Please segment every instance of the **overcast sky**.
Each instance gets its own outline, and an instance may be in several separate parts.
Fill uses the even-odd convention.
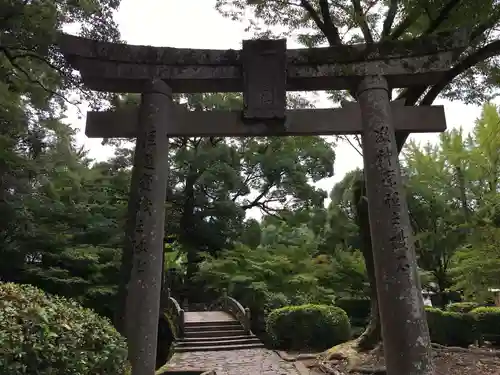
[[[237,49],[241,48],[241,41],[250,36],[244,33],[244,25],[224,18],[214,9],[215,0],[122,0],[120,9],[116,17],[123,40],[131,44],[190,48]],[[340,143],[336,149],[335,177],[331,179],[321,181],[318,185],[329,192],[335,183],[340,180],[346,172],[362,165],[362,160],[358,153],[347,144]],[[479,115],[480,111],[478,107],[465,105],[461,103],[438,100],[434,104],[445,104],[448,129],[461,126],[468,132],[473,126],[475,120]],[[112,151],[108,148],[101,146],[101,139],[88,139],[84,134],[85,118],[78,119],[74,110],[70,112],[68,120],[80,131],[77,138],[78,142],[85,145],[90,152],[90,156],[98,160],[103,160],[112,155]],[[435,140],[438,134],[420,134],[411,137],[420,141]],[[323,99],[318,102],[318,107],[330,106],[327,100]],[[300,46],[292,41],[288,41],[288,48],[296,48]],[[85,114],[86,108],[82,106],[81,111]]]

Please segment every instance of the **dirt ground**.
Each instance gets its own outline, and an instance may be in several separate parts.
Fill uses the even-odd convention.
[[[435,344],[433,353],[435,369],[436,367],[435,375],[500,375],[500,350],[472,348],[468,349],[449,347],[443,347]],[[326,374],[333,375],[367,375],[372,374],[381,375],[385,375],[385,370],[383,354],[380,349],[365,353],[351,352],[344,350],[329,353],[325,355],[321,355],[316,358],[297,358],[305,367],[309,369],[311,375],[322,375]]]

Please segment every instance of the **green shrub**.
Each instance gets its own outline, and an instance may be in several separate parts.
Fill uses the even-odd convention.
[[[355,325],[364,326],[368,321],[370,316],[371,308],[371,303],[370,299],[364,298],[340,298],[335,301],[335,305],[339,307],[345,311],[349,317],[351,324]]]
[[[495,343],[496,344],[500,344],[500,307],[480,307],[472,310],[470,314],[474,317],[477,323],[478,332],[483,335],[486,335],[486,339]]]
[[[453,303],[449,304],[446,308],[447,311],[461,313],[468,313],[472,311],[474,309],[480,306],[478,303],[472,302],[456,302],[458,303]]]
[[[0,357],[0,373],[12,375],[102,375],[106,374],[121,375],[127,371],[127,350],[125,340],[116,331],[107,319],[100,317],[91,310],[83,308],[75,302],[56,296],[51,296],[32,286],[7,283],[0,283],[0,346],[2,353]]]
[[[441,310],[436,308],[426,307],[426,315],[430,333],[431,341],[438,344],[450,346],[459,346],[466,347],[474,343],[477,338],[477,335],[475,327],[475,318],[470,314],[465,314]]]
[[[350,339],[350,325],[348,317],[344,310],[334,306],[309,304],[298,306],[289,306],[277,309],[271,312],[267,318],[266,327],[268,333],[276,347],[283,349],[306,349],[323,350]]]
[[[265,314],[274,310],[285,306],[290,305],[290,300],[282,293],[266,293],[264,303],[264,307],[263,311]]]

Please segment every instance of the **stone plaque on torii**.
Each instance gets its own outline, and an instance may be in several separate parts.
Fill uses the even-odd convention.
[[[154,372],[162,264],[164,211],[168,165],[168,137],[189,136],[240,136],[361,134],[372,241],[385,352],[397,350],[405,360],[386,363],[388,375],[412,373],[412,362],[427,367],[431,365],[422,362],[430,349],[429,337],[422,337],[420,327],[426,324],[420,287],[415,266],[415,252],[411,236],[407,206],[402,187],[395,132],[442,132],[446,127],[443,106],[407,107],[401,102],[389,102],[390,89],[437,84],[450,68],[457,51],[466,47],[466,34],[460,31],[446,35],[432,36],[414,40],[322,48],[286,50],[286,40],[244,40],[242,50],[202,50],[166,48],[100,42],[62,34],[58,43],[67,60],[79,71],[86,86],[92,90],[143,94],[140,107],[107,112],[88,112],[86,133],[90,137],[137,137],[131,192],[138,197],[138,205],[131,208],[133,232],[132,244],[134,260],[127,299],[127,313],[135,319],[134,327],[127,328],[129,355],[134,375],[149,375]],[[191,112],[172,102],[171,93],[243,92],[244,104],[242,111]],[[357,101],[336,109],[286,110],[286,91],[339,90],[343,89],[356,93]]]

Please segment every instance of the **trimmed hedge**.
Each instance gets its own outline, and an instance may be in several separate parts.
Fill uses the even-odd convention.
[[[478,307],[469,313],[475,318],[479,335],[485,335],[487,340],[495,344],[500,344],[500,307]]]
[[[121,375],[128,371],[127,356],[127,347],[124,338],[116,331],[108,320],[68,299],[46,294],[41,290],[29,285],[20,285],[9,283],[0,283],[0,348],[2,352],[0,356],[0,373],[12,375],[105,375],[111,374]]]
[[[472,311],[472,310],[481,306],[477,303],[473,302],[456,302],[458,303],[453,303],[449,304],[446,308],[447,311],[461,313],[468,313]]]
[[[298,350],[305,349],[323,350],[331,347],[335,345],[349,340],[351,336],[349,319],[345,311],[335,306],[306,304],[299,306],[287,306],[272,311],[267,318],[266,325],[266,329],[274,345],[281,349],[294,349]]]
[[[431,341],[442,345],[467,347],[475,342],[477,338],[477,334],[474,317],[470,314],[465,314],[454,312],[441,310],[436,308],[426,307],[426,315],[430,333]]]
[[[371,300],[367,298],[340,298],[335,301],[335,305],[344,310],[347,314],[350,320],[351,324],[356,325],[363,326],[369,321],[371,310]]]

